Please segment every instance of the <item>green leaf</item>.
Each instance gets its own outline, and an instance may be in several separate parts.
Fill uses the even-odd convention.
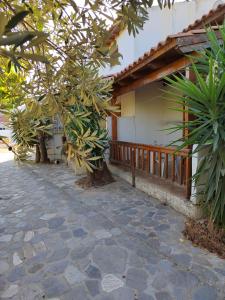
[[[36,54],[28,53],[20,52],[20,53],[18,52],[14,54],[19,58],[27,59],[35,62],[40,62],[48,64],[49,63],[48,59],[44,56]]]
[[[23,21],[23,20],[30,12],[26,10],[19,12],[11,18],[5,27],[5,33],[6,33],[17,26],[19,23]]]
[[[0,12],[0,37],[5,31],[5,27],[7,23],[7,18],[3,12]]]

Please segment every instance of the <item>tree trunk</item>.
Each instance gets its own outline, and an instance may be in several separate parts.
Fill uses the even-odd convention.
[[[83,178],[82,178],[75,183],[77,183],[83,187],[90,187],[95,186],[93,187],[103,186],[110,183],[114,182],[114,180],[110,171],[105,161],[103,161],[102,166],[101,168],[93,170],[93,172],[87,172],[87,176]]]
[[[48,157],[47,150],[45,142],[45,137],[43,133],[40,133],[39,136],[39,145],[41,157],[40,161],[43,163],[48,163],[50,162]]]
[[[40,149],[38,144],[36,144],[35,148],[36,146],[35,160],[35,162],[38,163],[40,162],[41,156]]]

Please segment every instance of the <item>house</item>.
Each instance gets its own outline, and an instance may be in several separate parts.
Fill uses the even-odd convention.
[[[7,125],[8,121],[7,117],[3,114],[0,113],[0,136],[3,136],[7,138],[9,142],[10,140],[11,142],[11,137],[12,133],[10,129],[9,129]]]
[[[191,158],[189,154],[192,149],[187,149],[174,153],[174,149],[168,146],[171,141],[179,137],[185,137],[186,132],[178,132],[170,135],[164,129],[168,128],[173,123],[190,120],[191,116],[178,111],[171,110],[172,104],[171,99],[165,98],[165,87],[164,77],[180,71],[194,81],[193,76],[189,70],[190,60],[186,55],[190,54],[195,55],[197,50],[209,46],[205,30],[205,25],[210,24],[215,27],[223,23],[225,14],[225,6],[224,1],[196,0],[191,2],[176,3],[171,10],[165,9],[161,10],[156,6],[149,10],[149,20],[144,27],[136,37],[129,36],[127,30],[119,32],[117,27],[112,28],[113,35],[111,39],[117,39],[119,50],[123,57],[119,66],[102,70],[103,76],[114,76],[113,97],[113,102],[121,106],[121,112],[118,118],[114,116],[108,118],[107,125],[112,141],[110,145],[110,167],[113,172],[134,184],[134,169],[136,187],[159,199],[188,216],[198,218],[201,214],[191,177],[196,172],[199,156]]]
[[[48,139],[47,138],[46,145],[49,160],[51,161],[64,161],[65,159],[63,152],[63,135],[64,137],[63,127],[58,117],[54,117],[52,121],[51,137],[50,135]]]

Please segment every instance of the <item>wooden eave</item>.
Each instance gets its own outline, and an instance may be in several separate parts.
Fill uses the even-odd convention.
[[[127,68],[114,76],[114,96],[118,96],[141,87],[155,81],[163,79],[164,77],[183,69],[190,64],[190,59],[186,56],[187,54],[195,56],[198,50],[210,47],[209,46],[209,42],[205,30],[201,29],[193,30],[185,33],[169,36],[164,43],[160,43],[157,47],[152,49],[140,59],[135,62]],[[219,31],[216,31],[218,38],[220,35]]]

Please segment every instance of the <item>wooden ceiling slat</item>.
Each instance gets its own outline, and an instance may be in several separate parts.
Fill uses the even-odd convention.
[[[148,84],[161,79],[169,75],[182,69],[190,64],[190,59],[187,57],[183,57],[161,68],[146,75],[141,78],[134,81],[130,84],[126,86],[119,88],[115,89],[114,96],[118,96],[131,91]],[[193,56],[197,56],[196,52],[194,52],[190,54]]]
[[[149,83],[153,81],[161,79],[165,76],[163,71],[169,70],[171,66],[175,66],[175,72],[176,70],[176,60],[178,66],[180,61],[182,61],[181,56],[183,56],[187,53],[195,52],[204,48],[209,48],[209,42],[206,33],[199,33],[197,34],[181,36],[178,35],[174,36],[170,43],[163,46],[152,55],[125,74],[122,77],[115,81],[114,88],[118,89],[120,94],[124,91],[132,90],[146,84],[147,81]],[[182,59],[185,61],[185,58]],[[151,78],[155,78],[154,80]]]
[[[152,61],[154,61],[154,60],[170,50],[171,49],[173,49],[176,45],[176,40],[174,39],[168,42],[164,45],[158,50],[150,56],[146,58],[143,62],[140,63],[135,66],[132,67],[130,71],[123,75],[118,77],[118,80],[116,77],[116,81],[118,81],[124,78],[125,77],[129,76],[130,74],[135,72],[135,71],[139,70],[148,64]]]

